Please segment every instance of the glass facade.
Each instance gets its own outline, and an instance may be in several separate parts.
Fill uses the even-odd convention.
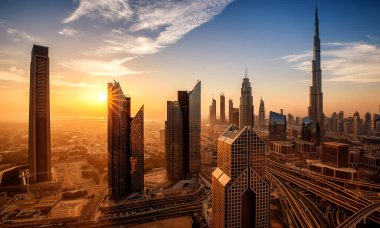
[[[304,118],[302,124],[301,139],[307,141],[318,143],[320,142],[320,132],[319,123],[316,122],[309,118]]]
[[[142,106],[131,122],[131,159],[130,157],[131,163],[131,172],[132,192],[143,192],[144,188],[144,106]]]
[[[200,170],[200,153],[201,149],[200,145],[201,139],[201,83],[199,80],[193,89],[189,94],[189,172],[191,176],[197,176]]]
[[[274,141],[285,141],[286,139],[286,116],[278,113],[274,112],[271,111],[269,117],[269,140]]]

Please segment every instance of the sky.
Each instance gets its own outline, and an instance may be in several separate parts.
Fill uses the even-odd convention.
[[[33,44],[49,46],[50,70],[51,119],[78,117],[105,117],[107,112],[106,95],[108,82],[119,81],[125,94],[132,97],[132,115],[144,104],[146,120],[166,120],[166,100],[177,100],[177,90],[192,90],[198,79],[202,81],[202,116],[206,119],[212,98],[217,99],[217,112],[219,117],[219,94],[224,93],[226,100],[233,99],[234,106],[238,107],[242,80],[246,68],[253,87],[254,107],[257,114],[260,98],[264,99],[267,113],[280,110],[300,116],[307,115],[314,26],[314,0],[308,0],[157,0],[153,1],[145,0],[0,0],[0,122],[28,121],[29,70],[30,54]],[[351,116],[357,109],[363,117],[365,112],[379,113],[380,93],[380,0],[319,0],[318,4],[322,55],[322,71],[325,115],[330,116],[333,111],[344,111],[346,116]]]

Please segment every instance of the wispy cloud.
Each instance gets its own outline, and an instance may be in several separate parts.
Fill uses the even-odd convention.
[[[120,59],[115,59],[110,61],[106,61],[87,59],[75,59],[69,62],[63,63],[63,66],[76,70],[78,70],[91,75],[96,76],[100,76],[119,77],[128,75],[142,73],[136,71],[130,70],[128,67],[124,66],[124,63],[134,58],[133,56],[128,58]]]
[[[322,51],[322,69],[324,77],[326,77],[325,81],[344,82],[376,83],[380,82],[380,49],[377,45],[360,42],[334,42],[324,44],[326,49]],[[294,54],[281,57],[281,59],[289,63],[293,69],[301,70],[309,73],[311,69],[311,65],[312,51]]]
[[[27,83],[28,81],[26,77],[23,75],[25,74],[24,70],[16,68],[17,67],[13,66],[8,69],[9,70],[0,69],[0,80],[11,81],[21,83]]]
[[[103,46],[96,52],[101,55],[124,53],[137,55],[154,54],[167,46],[167,45],[176,43],[181,38],[194,29],[211,20],[224,10],[223,9],[234,0],[185,0],[181,1],[171,0],[142,1],[112,0],[101,0],[97,1],[81,0],[77,9],[68,17],[63,20],[63,23],[69,23],[78,20],[82,17],[86,17],[95,20],[99,20],[107,22],[117,22],[111,33],[107,35]]]
[[[58,31],[58,34],[68,37],[76,35],[80,34],[79,33],[77,30],[69,28],[63,28],[62,30]]]
[[[84,16],[93,19],[104,19],[112,21],[121,20],[128,20],[132,14],[132,10],[127,0],[98,0],[94,1],[90,0],[80,0],[78,8],[68,17],[61,22],[65,23],[69,23],[75,21]]]
[[[35,42],[43,42],[43,40],[37,37],[22,31],[13,28],[9,28],[5,31],[9,34],[15,37],[14,41],[19,41],[21,39],[28,41]]]

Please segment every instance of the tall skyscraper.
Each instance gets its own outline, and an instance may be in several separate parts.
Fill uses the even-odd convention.
[[[200,145],[201,139],[201,81],[198,81],[193,90],[189,92],[189,170],[190,176],[197,176],[200,170],[200,153],[201,149]]]
[[[254,111],[253,102],[252,89],[246,70],[246,74],[242,84],[240,101],[239,114],[239,129],[243,129],[244,126],[248,126],[253,127],[254,123],[253,116]]]
[[[210,126],[212,127],[216,125],[216,100],[214,99],[212,99],[212,105],[210,107]]]
[[[356,111],[353,116],[353,132],[354,136],[358,136],[361,135],[361,121],[359,113]]]
[[[225,124],[226,120],[225,119],[225,97],[223,93],[220,96],[220,124]]]
[[[232,99],[229,99],[229,124],[232,124],[232,117],[233,103]]]
[[[180,105],[178,101],[167,101],[167,121],[165,121],[165,153],[166,161],[167,177],[171,180],[180,180],[184,178],[183,173],[183,141],[182,118],[182,114]]]
[[[371,132],[371,123],[372,125],[371,115],[368,111],[365,116],[364,127],[365,125],[365,134],[368,136],[370,136]]]
[[[51,180],[51,148],[50,125],[50,97],[49,74],[49,64],[48,47],[33,45],[31,54],[30,73],[29,119],[29,134],[28,149],[29,157],[30,183],[42,182]]]
[[[259,112],[259,127],[264,128],[265,122],[265,107],[264,102],[261,97],[260,101]]]
[[[131,138],[131,156],[130,160],[131,164],[131,182],[132,192],[143,192],[144,188],[144,106],[142,106],[135,116],[131,121],[130,140]]]
[[[247,126],[240,130],[235,126],[230,126],[218,139],[217,146],[218,158],[217,167],[212,174],[212,200],[213,216],[212,227],[218,228],[229,227],[269,227],[270,209],[270,185],[265,175],[265,146],[264,142],[251,127]]]
[[[315,121],[319,123],[321,134],[324,135],[324,122],[323,103],[322,82],[321,59],[320,43],[319,32],[318,11],[316,7],[315,11],[314,38],[313,52],[312,69],[312,85],[309,92],[310,95],[309,100],[308,117]]]
[[[200,167],[200,139],[201,105],[201,83],[199,80],[191,92],[183,91],[178,91],[178,101],[168,101],[167,110],[167,120],[165,123],[165,147],[166,163],[168,178],[172,180],[179,180],[184,178],[195,177],[199,173]],[[212,123],[211,119],[212,117],[210,114],[210,122]]]
[[[122,199],[132,192],[142,192],[143,190],[144,177],[143,172],[144,143],[143,139],[144,135],[143,121],[144,117],[143,111],[143,107],[140,109],[135,118],[131,118],[131,97],[125,97],[119,83],[115,81],[114,83],[108,83],[108,126],[108,176],[109,198],[112,200],[118,200]]]

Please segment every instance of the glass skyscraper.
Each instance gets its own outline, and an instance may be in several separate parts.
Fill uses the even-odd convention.
[[[269,140],[276,141],[285,141],[286,139],[286,127],[287,129],[286,122],[286,116],[278,113],[274,112],[271,111],[269,117]]]
[[[30,73],[29,119],[29,135],[28,148],[29,158],[30,182],[33,183],[47,181],[51,181],[51,147],[50,124],[50,97],[49,74],[49,64],[48,47],[33,45],[31,54]]]

